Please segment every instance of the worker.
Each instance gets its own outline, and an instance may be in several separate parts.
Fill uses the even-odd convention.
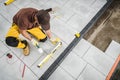
[[[56,43],[57,42],[56,38],[52,37],[52,34],[50,28],[50,16],[49,12],[53,11],[52,10],[52,8],[46,9],[47,10],[42,9],[40,10],[33,8],[23,8],[21,9],[17,12],[13,18],[13,22],[12,25],[6,35],[6,37],[5,41],[8,46],[19,48],[23,49],[23,54],[26,56],[30,54],[29,45],[27,41],[28,40],[35,46],[38,45],[39,40],[41,42],[45,42],[47,40],[47,36],[49,38],[52,43]],[[24,40],[20,39],[19,35],[22,34],[27,40]],[[42,52],[42,48],[40,47],[41,52]]]

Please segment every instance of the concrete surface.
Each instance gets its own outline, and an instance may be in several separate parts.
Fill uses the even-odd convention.
[[[61,53],[69,44],[74,38],[75,36],[73,35],[77,32],[80,32],[85,26],[100,9],[104,6],[107,1],[105,0],[54,0],[17,0],[11,4],[7,6],[3,6],[4,0],[0,0],[0,46],[1,44],[0,50],[1,54],[0,55],[0,64],[1,62],[0,69],[0,79],[3,80],[38,80],[41,76]],[[44,53],[40,54],[35,47],[30,44],[31,50],[31,54],[28,56],[24,56],[21,49],[18,49],[10,47],[5,44],[5,36],[12,22],[12,18],[17,11],[21,8],[23,8],[24,7],[32,7],[40,9],[44,9],[52,7],[53,8],[57,7],[58,9],[55,14],[50,14],[51,16],[51,30],[54,36],[60,37],[63,44],[62,46],[55,54],[42,68],[38,68],[37,66],[41,61],[51,50],[54,46],[48,40],[44,43],[40,43],[41,47],[44,49]],[[105,53],[101,51],[90,43],[84,39],[82,39],[79,43],[70,53],[62,63],[49,78],[48,80],[99,80],[105,80],[106,77],[110,69],[114,62],[114,59],[109,56],[104,54]],[[12,54],[12,58],[9,58],[5,55],[8,53]],[[19,36],[23,39],[26,39],[22,36]],[[24,68],[25,65],[25,70]],[[24,71],[24,76],[23,74]]]

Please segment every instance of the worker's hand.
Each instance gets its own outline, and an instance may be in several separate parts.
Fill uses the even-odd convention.
[[[50,38],[51,43],[55,45],[56,43],[60,42],[60,39],[55,37],[51,37],[53,38]]]
[[[32,38],[31,43],[32,41],[32,44],[38,48],[39,53],[43,53],[43,49],[40,47],[38,41],[36,41],[36,40]]]
[[[51,39],[52,34],[50,29],[48,30],[45,31],[45,32],[49,39],[50,37]]]
[[[37,47],[39,44],[37,40],[36,42],[36,40],[32,38],[31,41],[32,44]]]

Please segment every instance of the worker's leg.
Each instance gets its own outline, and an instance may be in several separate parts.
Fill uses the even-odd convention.
[[[22,48],[22,49],[26,47],[27,45],[25,41],[24,40],[22,41],[14,37],[6,37],[6,44],[9,46],[13,47]]]
[[[13,24],[11,28],[9,30],[6,36],[6,40],[5,41],[7,45],[12,47],[21,48],[24,50],[24,54],[26,55],[30,54],[29,53],[28,45],[26,40],[21,40],[18,38],[20,33],[19,34],[18,26],[14,24]],[[26,48],[27,48],[27,49],[26,50]]]
[[[37,41],[38,40],[41,42],[45,42],[47,39],[47,37],[43,30],[38,27],[36,27],[27,31],[34,36],[36,39],[37,37]]]

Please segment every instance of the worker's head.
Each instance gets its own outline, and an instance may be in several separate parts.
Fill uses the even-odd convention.
[[[39,10],[36,15],[38,21],[41,26],[43,26],[44,29],[45,27],[45,29],[50,27],[50,17],[49,12],[52,11],[52,8],[48,8],[50,9],[43,10]]]

